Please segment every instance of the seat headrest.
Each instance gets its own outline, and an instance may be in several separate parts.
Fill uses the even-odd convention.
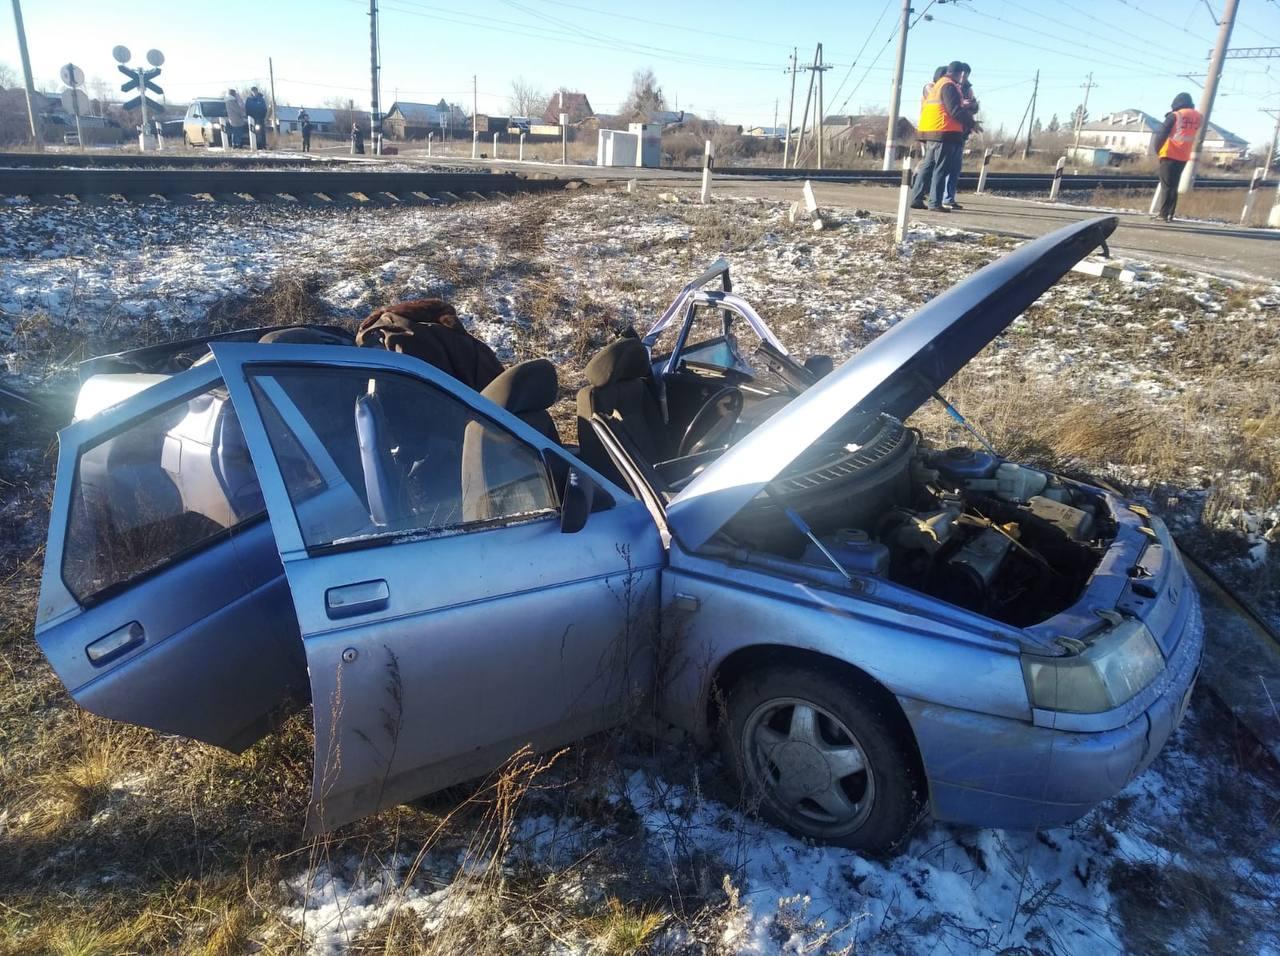
[[[595,388],[619,382],[645,378],[652,374],[648,352],[639,339],[624,337],[610,344],[596,354],[585,367],[584,374],[589,384]]]
[[[500,374],[482,390],[481,394],[503,408],[514,413],[545,410],[555,403],[558,397],[558,378],[554,365],[546,359],[533,359],[515,365]]]
[[[287,327],[266,332],[257,340],[262,343],[299,344],[335,344],[348,345],[352,343],[335,332],[324,329],[303,327]]]

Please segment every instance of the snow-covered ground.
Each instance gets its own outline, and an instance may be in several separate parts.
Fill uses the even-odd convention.
[[[853,218],[821,235],[787,223],[785,204],[740,200],[703,209],[620,194],[590,192],[573,197],[423,209],[294,213],[220,206],[68,208],[13,203],[0,207],[0,382],[35,391],[65,388],[76,360],[90,353],[201,334],[216,323],[315,321],[350,323],[386,301],[443,294],[505,361],[546,353],[559,361],[564,394],[572,394],[591,349],[630,323],[643,331],[682,284],[721,252],[732,260],[735,291],[754,303],[782,340],[802,355],[822,351],[841,359],[1013,243],[917,225],[900,251],[880,221]],[[1073,827],[1038,833],[967,830],[925,823],[902,855],[886,862],[799,841],[742,813],[711,785],[713,763],[630,750],[595,766],[598,812],[587,816],[536,795],[527,798],[498,870],[557,882],[566,905],[600,905],[622,885],[671,913],[653,938],[655,948],[761,953],[986,951],[1076,953],[1162,950],[1280,952],[1280,851],[1272,771],[1239,757],[1216,703],[1198,694],[1186,723],[1149,771]],[[1133,288],[1074,276],[1051,291],[974,362],[953,390],[975,402],[984,385],[1114,403],[1134,402],[1172,417],[1208,388],[1268,388],[1262,375],[1275,364],[1280,289],[1225,283],[1148,264]],[[421,860],[388,832],[382,854],[333,854],[304,865],[290,859],[281,890],[283,918],[307,932],[311,952],[335,953],[405,909],[430,932],[466,916],[479,865],[455,845],[433,849]],[[1242,525],[1248,560],[1265,563],[1280,519],[1276,498],[1233,464],[1215,469],[1208,455],[1176,475],[1177,491],[1189,501],[1210,485],[1234,482],[1239,505],[1222,519]],[[587,951],[591,938],[572,926],[520,942],[549,951]],[[284,302],[292,313],[263,315],[261,301]],[[687,916],[700,907],[716,916],[709,924]],[[697,904],[682,896],[696,874]],[[1131,474],[1153,486],[1170,476]],[[615,878],[620,861],[629,865],[630,880]],[[296,295],[272,298],[291,283]]]

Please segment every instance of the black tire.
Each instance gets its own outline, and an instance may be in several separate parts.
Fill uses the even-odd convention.
[[[728,690],[726,718],[718,731],[721,750],[743,796],[764,818],[798,836],[872,853],[891,853],[902,845],[921,815],[923,788],[898,724],[879,699],[859,692],[855,685],[800,667],[776,667],[749,673]],[[790,732],[806,704],[813,720],[799,722],[818,728],[810,743]],[[807,795],[817,793],[825,806],[833,803],[838,806],[841,792],[854,812],[842,818]],[[860,750],[864,770],[837,777],[840,767]],[[792,805],[782,797],[786,789],[807,794]],[[777,736],[786,737],[779,743],[768,743]],[[757,740],[755,748],[748,747],[747,739]],[[828,755],[841,755],[838,763]],[[785,723],[787,733],[777,730]]]

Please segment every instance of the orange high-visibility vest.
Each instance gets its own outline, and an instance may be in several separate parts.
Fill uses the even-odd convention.
[[[1174,111],[1175,121],[1169,136],[1161,146],[1158,153],[1159,157],[1185,162],[1190,160],[1196,136],[1203,122],[1202,114],[1193,108],[1188,107]]]
[[[922,103],[918,129],[919,133],[963,132],[964,126],[948,113],[943,104],[942,95],[943,89],[948,85],[958,85],[950,77],[944,76],[935,83]]]

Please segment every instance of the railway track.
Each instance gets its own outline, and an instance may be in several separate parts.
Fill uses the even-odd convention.
[[[191,202],[209,198],[233,202],[294,202],[312,206],[374,203],[386,205],[419,204],[571,188],[575,181],[551,177],[536,178],[512,173],[489,172],[385,171],[362,166],[354,168],[345,165],[340,169],[173,168],[155,169],[119,168],[0,168],[0,196],[23,196],[42,202],[104,202],[119,197],[133,201],[162,202]]]

